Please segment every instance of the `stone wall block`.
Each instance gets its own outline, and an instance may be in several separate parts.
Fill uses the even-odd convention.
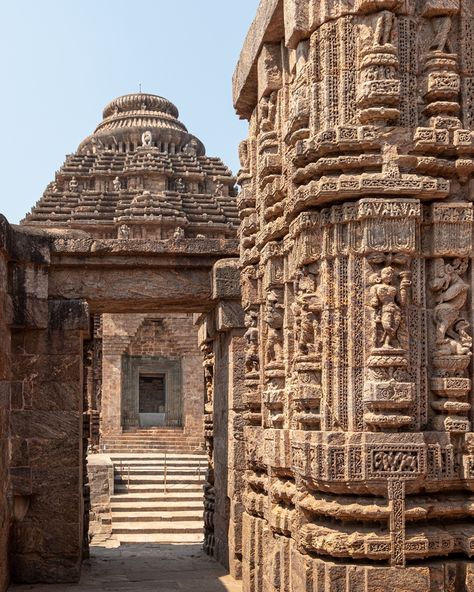
[[[217,331],[228,331],[234,328],[244,327],[244,312],[239,302],[225,301],[219,303],[217,307]]]
[[[308,37],[310,33],[310,3],[306,0],[284,0],[285,37],[285,44],[294,50],[300,41]]]
[[[280,44],[272,44],[266,43],[263,46],[258,59],[258,98],[270,95],[272,92],[280,89],[282,85],[281,60],[281,48]]]
[[[239,263],[237,259],[224,259],[217,262],[213,267],[212,282],[213,299],[229,300],[240,299],[240,282]]]
[[[87,332],[89,331],[89,312],[87,303],[82,300],[69,300],[65,301],[57,300],[51,300],[49,303],[49,314],[48,325],[51,330],[71,331],[76,330]]]

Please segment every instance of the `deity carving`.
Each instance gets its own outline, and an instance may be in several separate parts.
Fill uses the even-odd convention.
[[[260,368],[259,349],[258,313],[253,310],[248,310],[245,315],[245,324],[247,329],[244,335],[246,346],[245,360],[246,374],[249,375],[253,375],[258,373]]]
[[[175,239],[181,239],[185,237],[185,233],[183,228],[179,227],[177,227],[174,232],[173,237]]]
[[[120,239],[126,240],[130,239],[130,228],[127,224],[122,224],[119,228],[118,230],[118,234]]]
[[[214,393],[214,372],[215,358],[212,346],[209,342],[200,347],[204,357],[203,365],[206,390],[206,412],[212,412],[213,399]],[[209,411],[207,407],[211,407]]]
[[[197,156],[198,148],[197,142],[194,138],[190,140],[190,141],[186,146],[184,150],[186,154],[190,156],[195,157]]]
[[[73,176],[71,180],[69,182],[69,191],[73,192],[77,192],[79,187],[79,184],[75,176]]]
[[[377,19],[376,25],[374,33],[374,46],[383,46],[387,44],[391,43],[393,34],[394,25],[396,20],[396,15],[392,12],[387,10],[383,10],[380,14]]]
[[[467,330],[470,326],[467,320],[462,315],[461,310],[465,307],[469,290],[469,285],[463,278],[468,268],[468,259],[455,258],[451,263],[445,263],[444,259],[440,258],[434,261],[434,277],[431,283],[431,289],[436,295],[436,305],[434,309],[434,321],[436,325],[436,342],[438,349],[438,353],[445,355],[470,355],[472,347],[472,339]]]
[[[278,94],[276,90],[270,94],[272,95],[266,97],[262,97],[260,104],[260,108],[261,128],[263,132],[273,131],[275,126],[276,118],[277,100]]]
[[[241,170],[244,171],[248,171],[249,169],[249,151],[248,142],[249,141],[245,140],[241,142],[240,142],[238,151]]]
[[[118,176],[113,180],[113,190],[119,192],[121,189],[121,182]]]
[[[152,145],[152,135],[151,131],[145,131],[142,135],[142,146],[147,147],[153,146]]]
[[[307,266],[298,270],[295,282],[295,300],[292,306],[292,310],[294,319],[294,338],[298,352],[302,355],[320,354],[321,346],[321,324],[320,320],[321,304],[321,299],[316,286],[316,281],[317,273],[314,267]]]
[[[223,196],[224,194],[224,188],[225,188],[224,184],[220,181],[218,181],[215,186],[215,195],[218,196]]]
[[[387,349],[400,348],[402,345],[399,340],[398,333],[402,316],[402,312],[401,307],[407,306],[409,299],[409,289],[411,285],[410,272],[404,271],[397,273],[392,266],[386,266],[378,273],[373,274],[370,279],[371,284],[368,302],[375,312],[375,326],[376,326],[374,347],[378,348]],[[396,286],[396,276],[399,275],[401,279],[399,287]],[[377,336],[381,333],[380,337]]]
[[[186,190],[186,186],[182,178],[178,178],[175,183],[175,188],[178,193],[184,193]]]
[[[274,291],[270,291],[267,295],[265,309],[265,319],[268,329],[266,345],[266,363],[277,363],[282,361],[283,345],[283,336],[282,332],[283,324],[283,312],[284,306],[280,303],[277,295]]]
[[[435,22],[435,35],[429,46],[430,51],[434,51],[442,53],[448,52],[450,53],[454,53],[453,46],[450,36],[452,25],[451,17],[446,16],[437,19],[433,19]]]
[[[301,128],[307,128],[309,124],[309,92],[307,80],[308,76],[308,68],[307,64],[309,47],[308,41],[299,42],[296,52],[296,60],[294,76],[290,89],[290,106],[289,129],[290,133]]]

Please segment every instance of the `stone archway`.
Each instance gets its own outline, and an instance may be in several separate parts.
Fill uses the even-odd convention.
[[[235,240],[204,240],[196,250],[191,241],[185,241],[170,250],[157,243],[143,241],[135,251],[118,240],[103,242],[11,227],[3,218],[1,227],[2,301],[1,323],[5,347],[2,370],[2,388],[12,402],[3,407],[4,419],[10,428],[2,432],[3,442],[11,448],[9,462],[1,465],[4,507],[10,508],[2,523],[0,541],[11,537],[10,549],[3,543],[1,565],[7,565],[7,552],[14,577],[22,581],[64,582],[78,580],[83,553],[88,553],[84,535],[84,465],[87,437],[83,415],[84,378],[82,369],[84,340],[90,335],[90,313],[107,311],[152,312],[182,310],[193,312],[211,311],[218,294],[212,280],[213,265],[222,254],[236,255]]]

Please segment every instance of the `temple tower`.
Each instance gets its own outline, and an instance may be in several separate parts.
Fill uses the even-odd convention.
[[[231,173],[220,159],[206,156],[204,146],[200,140],[188,132],[178,118],[178,110],[170,101],[155,95],[139,93],[116,98],[105,107],[102,121],[93,133],[82,142],[75,153],[69,156],[23,224],[47,228],[65,228],[82,230],[97,238],[152,238],[156,239],[181,238],[222,238],[235,236],[238,217],[234,194],[234,180]]]

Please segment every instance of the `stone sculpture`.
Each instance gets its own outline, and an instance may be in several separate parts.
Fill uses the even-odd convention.
[[[151,132],[147,130],[142,135],[142,146],[147,147],[152,146],[152,141],[153,137]]]
[[[115,191],[119,192],[122,188],[120,179],[117,175],[117,177],[115,177],[112,184],[113,186],[114,191]]]
[[[75,176],[73,176],[69,182],[69,191],[72,192],[77,192],[79,188],[79,184]]]
[[[123,224],[119,227],[119,238],[126,240],[128,240],[130,237],[130,227],[128,226],[129,225]]]

